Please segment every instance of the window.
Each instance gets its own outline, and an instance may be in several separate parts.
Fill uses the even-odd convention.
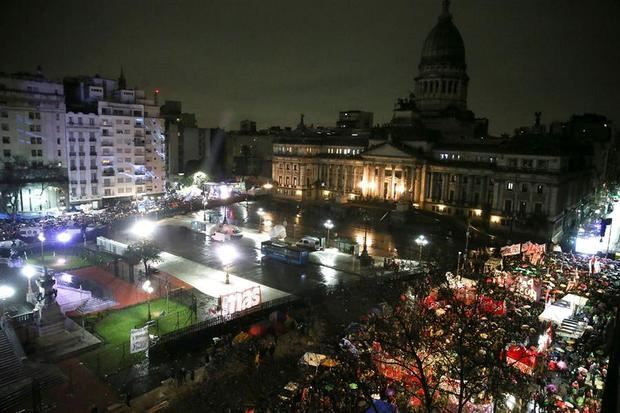
[[[286,170],[290,170],[290,164],[286,164]]]
[[[89,125],[94,126],[95,122],[94,124],[94,118],[89,118]]]
[[[297,187],[297,177],[293,177],[293,186],[296,187]]]
[[[8,112],[6,111],[0,111],[0,117],[4,118],[8,118]]]
[[[59,157],[63,156],[61,154],[61,150],[57,150],[57,156]]]
[[[454,191],[452,190],[449,191],[449,196],[448,200],[449,202],[453,202],[454,198]]]
[[[544,170],[548,169],[548,160],[538,160],[537,163],[537,167],[538,169],[542,169]]]
[[[508,181],[506,185],[506,189],[509,191],[512,191],[514,187],[514,183],[510,181]]]
[[[2,124],[1,125],[1,130],[5,131],[9,131],[9,125],[4,123]]]
[[[3,137],[2,138],[2,143],[5,144],[10,144],[10,137],[6,136],[5,136]]]
[[[293,165],[293,170],[296,171],[297,171],[297,165],[295,165],[297,164]]]
[[[534,208],[534,213],[537,214],[542,214],[542,203],[535,203]]]
[[[521,188],[521,192],[528,192],[528,184],[526,183],[522,183]]]
[[[537,192],[538,194],[542,194],[543,192],[543,186],[544,185],[541,184],[537,185]]]
[[[525,168],[532,168],[533,166],[533,160],[529,159],[523,159],[522,162],[522,167]]]
[[[519,210],[520,214],[526,214],[527,210],[527,202],[525,201],[521,201],[519,206]]]
[[[4,150],[3,152],[3,156],[6,157],[11,157],[11,151],[9,150]]]
[[[37,155],[37,151],[35,150],[31,150],[31,156],[36,157]]]
[[[464,183],[468,183],[468,178],[467,176],[463,176],[462,182]]]
[[[57,145],[60,145],[61,143],[61,142],[60,138],[57,138]]]
[[[517,159],[509,159],[508,162],[508,166],[513,168],[517,167]]]
[[[456,175],[451,175],[450,179],[451,177],[451,182],[456,182],[457,179],[455,178],[457,178]]]
[[[512,200],[505,200],[504,211],[505,212],[511,212],[512,210]]]

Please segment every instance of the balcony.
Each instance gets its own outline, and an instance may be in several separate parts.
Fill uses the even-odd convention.
[[[70,142],[74,142],[77,140],[74,138],[68,138],[68,141]]]
[[[145,145],[145,141],[143,140],[138,139],[134,139],[134,146],[139,147],[144,147]]]
[[[89,137],[89,142],[96,142],[96,138],[92,137],[90,139]]]
[[[71,166],[70,169],[72,171],[76,171],[77,169],[77,167],[75,166]]]
[[[78,142],[85,142],[85,138],[78,138]]]
[[[97,156],[97,152],[95,151],[91,151],[90,154],[90,156]]]
[[[96,170],[98,169],[97,165],[91,165],[90,168],[92,170]]]
[[[85,156],[85,152],[79,152],[80,157],[81,156]]]
[[[76,152],[69,152],[69,156],[76,156]]]
[[[78,168],[81,170],[86,170],[86,167],[83,165],[82,165]]]
[[[115,174],[114,169],[112,168],[107,168],[103,170],[103,176],[114,176]]]
[[[91,179],[91,183],[98,183],[98,179]]]
[[[101,146],[104,147],[110,147],[114,146],[114,143],[112,142],[105,141],[101,143]]]
[[[80,184],[86,185],[85,184],[88,182],[85,180],[80,180]]]

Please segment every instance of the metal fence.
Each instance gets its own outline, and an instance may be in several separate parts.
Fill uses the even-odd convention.
[[[287,296],[266,302],[244,311],[238,312],[226,317],[220,316],[211,317],[203,321],[197,322],[195,313],[191,309],[173,312],[154,319],[152,324],[149,328],[149,332],[156,337],[151,343],[152,347],[167,343],[216,326],[221,326],[230,321],[299,300],[297,296]],[[103,377],[129,368],[145,359],[145,352],[131,354],[129,340],[121,343],[107,344],[91,352],[81,356],[82,361],[93,371]],[[90,329],[96,334],[96,328],[93,324]]]

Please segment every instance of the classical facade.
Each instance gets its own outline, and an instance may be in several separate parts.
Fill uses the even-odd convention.
[[[571,146],[543,136],[517,136],[511,139],[499,139],[488,136],[486,119],[477,119],[467,106],[467,90],[469,79],[466,70],[464,43],[458,29],[454,26],[449,9],[449,1],[445,0],[439,20],[426,39],[415,83],[415,95],[398,100],[392,123],[382,134],[376,133],[367,138],[336,136],[288,136],[274,141],[273,150],[272,176],[277,196],[303,201],[334,199],[341,202],[357,200],[376,200],[395,203],[406,208],[420,208],[440,214],[456,215],[491,228],[532,233],[557,242],[575,219],[581,204],[592,192],[594,172],[591,148],[581,145]]]

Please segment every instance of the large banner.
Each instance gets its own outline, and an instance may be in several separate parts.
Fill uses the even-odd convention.
[[[148,350],[149,346],[149,339],[148,326],[137,329],[132,329],[130,333],[130,353],[137,353],[143,351]]]
[[[255,286],[240,292],[236,292],[221,296],[220,299],[221,315],[226,316],[231,315],[237,312],[246,310],[261,304],[261,293],[260,286]]]
[[[501,251],[501,255],[504,256],[516,255],[521,253],[521,244],[512,244],[514,245],[506,246],[502,247],[500,251]]]

